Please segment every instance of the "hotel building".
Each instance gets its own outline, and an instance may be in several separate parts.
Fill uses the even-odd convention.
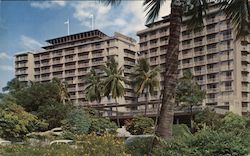
[[[84,89],[86,86],[85,82],[87,74],[93,67],[97,72],[101,72],[100,68],[110,56],[114,56],[119,64],[124,70],[124,76],[128,77],[131,72],[131,68],[135,65],[136,57],[137,59],[138,46],[135,40],[119,33],[116,33],[111,37],[98,30],[90,31],[71,35],[47,40],[48,45],[43,47],[43,52],[28,52],[15,55],[15,76],[21,81],[49,82],[54,78],[58,78],[68,83],[68,91],[70,95],[70,99],[76,104],[83,105],[97,104],[95,102],[89,103],[86,98],[84,93]],[[126,80],[124,85],[126,90],[125,97],[118,100],[119,104],[130,103],[134,103],[134,95],[133,90]],[[102,105],[114,103],[114,99],[110,98],[102,98]]]
[[[179,68],[179,77],[181,77],[184,70],[191,70],[202,89],[206,91],[206,98],[203,103],[204,106],[211,106],[215,107],[217,112],[222,113],[229,111],[239,114],[243,114],[250,110],[250,88],[249,84],[250,80],[249,73],[249,66],[250,60],[249,56],[250,50],[250,39],[245,39],[244,41],[236,40],[232,25],[230,24],[230,20],[226,19],[225,15],[220,11],[216,4],[211,4],[205,18],[204,16],[205,28],[201,31],[196,30],[194,31],[188,30],[186,23],[186,18],[183,19],[183,25],[181,29],[179,63],[178,70]],[[160,81],[161,79],[161,85],[164,79],[163,74],[165,70],[165,58],[168,41],[169,31],[169,17],[167,16],[161,20],[147,25],[147,28],[136,33],[140,38],[139,44],[140,46],[140,57],[145,57],[149,60],[151,67],[160,66],[161,70]],[[150,98],[153,100],[159,99],[160,91],[158,91]],[[162,84],[160,89],[163,89]],[[146,99],[141,98],[142,101]]]

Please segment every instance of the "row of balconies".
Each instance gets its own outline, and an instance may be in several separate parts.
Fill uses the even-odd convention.
[[[28,56],[17,56],[15,59],[15,61],[23,61],[28,60]]]

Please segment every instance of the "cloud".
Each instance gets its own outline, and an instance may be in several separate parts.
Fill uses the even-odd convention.
[[[25,50],[29,50],[40,49],[43,45],[39,42],[34,39],[24,35],[22,35],[20,39],[20,41],[21,47]]]
[[[0,70],[5,71],[12,71],[10,72],[14,71],[14,70],[13,66],[9,65],[0,65]]]
[[[114,7],[106,6],[94,1],[83,1],[79,2],[73,3],[72,2],[71,7],[73,7],[74,11],[73,17],[79,21],[81,25],[91,28],[91,15],[93,14],[94,15],[95,23],[95,28],[111,32],[118,31],[127,35],[130,35],[135,37],[136,32],[145,28],[145,23],[146,19],[145,16],[146,14],[143,7],[143,1],[123,1],[120,6],[116,7]],[[166,1],[161,10],[159,14],[159,17],[165,16],[169,14],[170,12],[170,2]]]
[[[6,59],[11,60],[13,58],[11,56],[4,52],[1,52],[0,55],[0,61],[2,58],[2,60]]]
[[[66,2],[62,0],[58,1],[54,0],[53,1],[49,1],[37,2],[32,2],[30,3],[31,7],[42,9],[45,9],[59,6],[60,7],[64,7],[66,4]]]

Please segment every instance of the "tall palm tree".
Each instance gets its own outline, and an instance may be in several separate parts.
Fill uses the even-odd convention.
[[[191,29],[199,27],[202,28],[203,24],[203,17],[206,13],[206,10],[208,6],[208,0],[171,0],[171,9],[169,19],[170,24],[169,29],[170,34],[169,37],[168,46],[166,50],[165,65],[164,86],[162,102],[158,124],[156,132],[156,136],[157,135],[164,138],[170,138],[172,135],[173,111],[174,104],[175,90],[177,82],[178,60],[180,40],[180,32],[182,23],[183,9],[188,10],[187,14],[191,20],[188,23]],[[237,37],[245,36],[250,34],[250,7],[249,0],[220,0],[223,4],[222,8],[225,12],[227,16],[231,18],[232,22],[236,29]],[[144,0],[143,6],[146,6],[147,16],[147,23],[153,22],[158,16],[159,12],[163,5],[166,0]],[[107,5],[117,5],[123,0],[98,0]]]
[[[61,103],[62,102],[64,105],[66,100],[67,101],[72,104],[71,100],[70,99],[70,95],[67,89],[67,84],[66,82],[62,82],[61,80],[57,78],[53,78],[52,81],[52,83],[54,83],[58,89],[59,91],[59,97],[60,95],[59,99]]]
[[[90,101],[92,102],[95,101],[99,104],[101,101],[102,95],[103,83],[102,85],[100,77],[93,68],[90,70],[90,74],[89,72],[88,77],[85,83],[86,83],[86,87],[84,91],[85,91],[86,95],[86,98]]]
[[[143,94],[144,92],[145,94],[146,99],[145,108],[145,115],[147,114],[148,102],[148,98],[149,94],[151,95],[154,93],[155,89],[159,87],[159,81],[157,76],[159,75],[159,69],[160,68],[156,67],[152,69],[151,70],[150,65],[145,57],[138,60],[138,61],[134,68],[134,70],[131,75],[131,77],[134,88],[135,91],[138,96]]]
[[[120,68],[118,68],[118,63],[116,62],[114,57],[110,57],[105,66],[103,69],[105,74],[105,78],[103,82],[103,90],[104,96],[109,97],[111,93],[111,97],[114,99],[115,99],[116,108],[116,112],[117,124],[119,128],[120,126],[118,110],[118,103],[117,99],[120,97],[123,97],[125,93],[125,89],[123,83],[125,79],[124,78],[122,74],[123,74],[123,70],[120,66]]]

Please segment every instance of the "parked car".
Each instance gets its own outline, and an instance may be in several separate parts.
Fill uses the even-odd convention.
[[[50,145],[53,145],[58,144],[56,145],[62,144],[66,144],[71,145],[75,142],[72,140],[55,140],[53,141],[52,142],[51,140]]]
[[[0,144],[1,146],[10,145],[11,143],[11,141],[7,141],[7,140],[0,139]]]

